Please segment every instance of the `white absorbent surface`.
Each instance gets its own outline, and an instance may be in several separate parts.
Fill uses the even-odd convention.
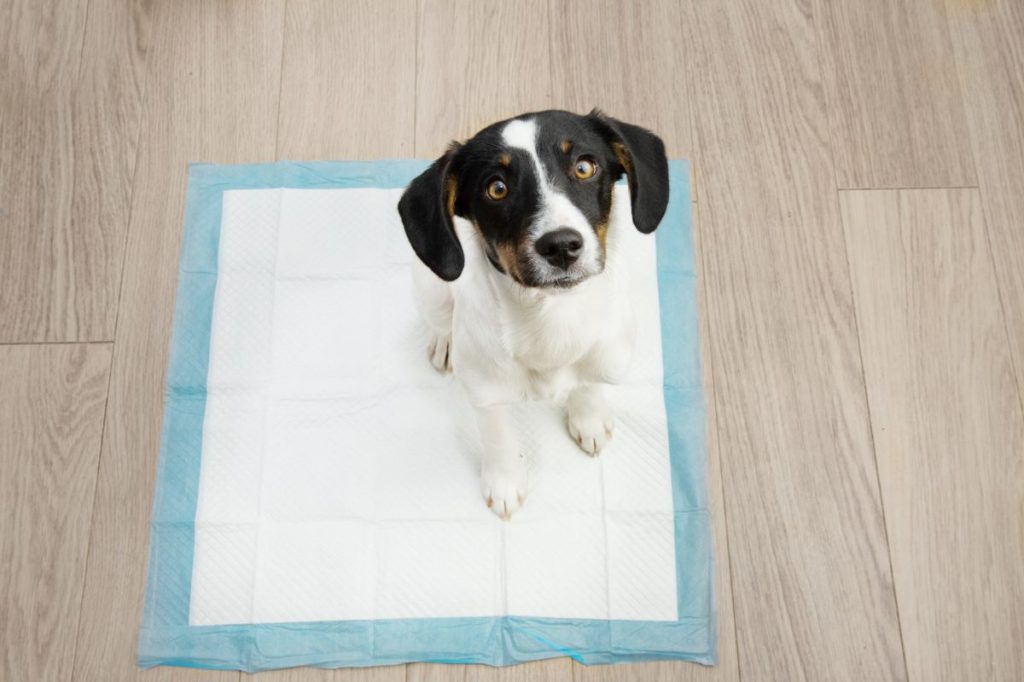
[[[625,187],[619,187],[612,227],[631,277],[638,324],[637,356],[628,379],[607,392],[617,416],[615,436],[598,458],[587,457],[567,434],[560,405],[536,402],[516,408],[514,425],[530,468],[531,486],[524,508],[506,523],[496,517],[480,498],[480,451],[474,418],[451,377],[438,374],[426,359],[427,331],[415,311],[409,265],[413,256],[395,209],[401,189],[292,189],[236,190],[224,192],[217,285],[213,311],[189,620],[191,625],[516,615],[576,619],[677,620],[677,608],[672,489],[663,390],[655,241],[632,228]]]

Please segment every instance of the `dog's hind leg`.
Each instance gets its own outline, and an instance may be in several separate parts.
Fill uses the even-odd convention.
[[[440,372],[451,371],[452,320],[454,309],[454,301],[449,283],[442,280],[418,260],[414,259],[412,266],[413,284],[419,311],[421,316],[430,328],[431,334],[427,349],[430,362]]]

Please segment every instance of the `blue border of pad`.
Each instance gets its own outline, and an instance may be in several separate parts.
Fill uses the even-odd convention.
[[[139,666],[167,665],[252,671],[303,665],[326,667],[386,665],[415,661],[501,665],[566,655],[584,664],[684,658],[708,665],[716,663],[716,633],[713,562],[705,478],[703,401],[700,380],[698,328],[688,161],[670,161],[671,201],[656,236],[664,364],[664,390],[668,424],[675,521],[678,621],[617,621],[516,617],[443,618],[265,624],[197,627],[188,625],[194,538],[213,300],[216,286],[222,198],[224,190],[281,187],[302,188],[403,187],[428,165],[425,160],[290,163],[226,166],[198,164],[190,166],[185,227],[166,385],[161,449],[152,514],[148,580],[138,646]]]

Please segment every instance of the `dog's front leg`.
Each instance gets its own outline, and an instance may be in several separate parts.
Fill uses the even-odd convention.
[[[614,418],[605,398],[602,384],[586,383],[578,386],[571,392],[567,401],[567,422],[569,433],[581,448],[590,455],[596,456],[604,445],[611,439],[614,425]]]
[[[439,278],[417,259],[412,266],[414,289],[420,315],[432,330],[428,348],[428,357],[434,368],[443,373],[451,371],[452,327],[454,303],[450,285]]]
[[[518,443],[512,431],[508,412],[509,408],[505,404],[476,408],[478,425],[483,449],[481,471],[483,496],[490,508],[503,519],[508,520],[512,514],[521,507],[527,493],[527,475],[525,462],[519,450]]]

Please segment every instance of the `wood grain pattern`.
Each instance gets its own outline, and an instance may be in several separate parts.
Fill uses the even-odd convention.
[[[878,462],[909,673],[915,680],[1024,679],[1024,515],[1024,425],[1012,370],[978,190],[842,192],[841,205],[849,252]]]
[[[70,267],[64,245],[70,220],[73,174],[69,160],[73,158],[72,111],[69,94],[75,83],[75,61],[82,49],[87,0],[70,3],[21,0],[0,6],[0,174],[0,342],[50,340],[55,318],[63,326],[62,311],[50,313],[51,277],[63,277]]]
[[[649,664],[655,671],[654,679],[674,680],[691,678],[695,679],[734,680],[740,679],[728,535],[728,523],[722,471],[722,454],[719,435],[722,425],[718,417],[710,324],[709,298],[707,289],[708,273],[705,245],[707,239],[701,206],[694,202],[694,250],[696,259],[699,317],[701,344],[701,368],[706,414],[705,437],[707,464],[707,483],[710,506],[714,547],[716,606],[717,610],[718,662],[715,668],[687,666],[684,675],[679,663],[665,662]],[[635,677],[639,682],[650,678],[643,676],[644,670],[638,665]]]
[[[681,3],[663,0],[603,0],[596,2],[569,0],[550,3],[551,44],[552,76],[553,107],[584,113],[595,107],[601,108],[609,114],[656,131],[664,139],[670,157],[692,158],[690,102],[687,91],[689,62],[683,40],[685,6]]]
[[[144,587],[149,517],[160,432],[163,387],[182,224],[187,161],[252,162],[273,160],[284,22],[284,3],[194,2],[159,3],[156,35],[149,76],[113,365],[103,451],[100,464],[83,610],[91,616],[79,629],[75,680],[136,679],[135,647]],[[238,672],[215,673],[166,668],[146,674],[145,679],[238,679]]]
[[[694,115],[703,175],[701,203],[713,367],[723,466],[740,670],[749,679],[826,680],[906,678],[888,559],[842,235],[832,178],[828,125],[815,52],[815,28],[802,3],[732,0],[719,3],[694,3],[687,41],[694,46]]]
[[[287,12],[277,152],[280,159],[392,158],[414,156],[415,79],[416,63],[416,0],[363,0],[341,3],[328,0],[290,3]]]
[[[0,517],[0,677],[5,680],[68,680],[73,662],[75,638],[88,545],[89,513],[94,493],[111,353],[110,344],[80,345],[0,346],[0,494],[5,512]]]
[[[141,123],[143,91],[151,38],[153,9],[149,0],[90,0],[87,23],[77,85],[73,99],[74,151],[74,184],[69,231],[67,260],[71,271],[64,286],[68,298],[55,310],[73,325],[53,337],[84,339],[113,339],[114,335],[139,131]]]
[[[914,0],[909,2],[816,0],[823,78],[828,101],[838,186],[848,188],[964,186],[975,185],[974,165],[954,59],[942,4],[928,0]]]
[[[683,40],[685,4],[671,0],[603,0],[596,2],[581,0],[560,0],[549,4],[552,61],[559,66],[552,70],[552,107],[584,113],[596,107],[615,117],[655,130],[664,141],[670,158],[686,158],[697,164],[691,134],[690,99],[687,91],[689,62]],[[697,189],[695,174],[691,181],[691,197],[696,201]]]
[[[435,158],[441,155],[451,139],[464,140],[490,123],[529,111],[550,108],[553,103],[547,3],[543,0],[504,2],[500,0],[421,0],[418,13],[416,156]]]
[[[987,229],[994,259],[1000,297],[1007,323],[1019,394],[1024,398],[1024,266],[1024,168],[1024,4],[1011,0],[947,0],[947,10],[969,122],[980,182]]]
[[[150,32],[148,3],[134,0],[94,0],[70,3],[6,2],[6,74],[0,87],[0,226],[0,341],[112,340],[140,113],[142,79]]]

